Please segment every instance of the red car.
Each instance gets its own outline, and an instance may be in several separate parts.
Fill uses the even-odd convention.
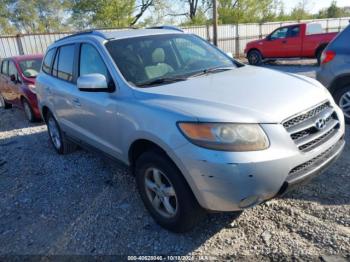
[[[301,24],[297,24],[281,27],[274,31],[264,39],[250,42],[246,45],[245,53],[250,64],[253,65],[259,65],[265,60],[275,60],[279,58],[317,58],[319,63],[323,51],[330,41],[336,37],[337,33],[323,33],[323,30],[320,24],[314,23],[307,24],[303,23]]]
[[[40,71],[41,64],[43,57],[42,55],[26,55],[24,56],[19,56],[3,59],[1,63],[0,74],[0,107],[9,108],[13,105],[23,109],[29,121],[32,122],[42,119],[39,111],[35,89],[35,81],[36,77]]]

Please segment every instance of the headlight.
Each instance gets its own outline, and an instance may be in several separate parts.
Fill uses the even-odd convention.
[[[269,146],[269,141],[263,129],[257,124],[210,123],[181,122],[177,125],[187,139],[189,139],[193,144],[210,149],[225,151],[233,151],[237,152],[248,151],[255,151],[267,149]]]
[[[29,84],[28,87],[31,92],[35,94],[36,94],[36,89],[35,85],[31,84]]]

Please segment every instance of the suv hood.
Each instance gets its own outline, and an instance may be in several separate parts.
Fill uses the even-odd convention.
[[[245,66],[231,70],[189,79],[188,80],[171,84],[141,89],[139,88],[135,89],[135,95],[146,103],[150,103],[168,110],[175,110],[195,118],[199,121],[214,121],[250,123],[279,123],[295,114],[310,108],[326,100],[332,100],[328,91],[317,81],[307,77],[292,74],[288,74],[268,69],[249,66]]]

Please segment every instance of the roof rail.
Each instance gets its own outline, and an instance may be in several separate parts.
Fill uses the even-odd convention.
[[[67,38],[83,35],[87,35],[89,34],[102,37],[102,38],[107,39],[107,37],[102,32],[94,30],[85,30],[87,31],[83,31],[69,35],[59,39],[54,42],[58,42],[62,40],[69,39]]]
[[[185,32],[183,30],[175,26],[170,26],[164,25],[162,26],[154,26],[146,28],[147,29],[160,29],[173,30],[181,32]]]

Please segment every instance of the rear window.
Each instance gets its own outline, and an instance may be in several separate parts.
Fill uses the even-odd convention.
[[[52,49],[48,51],[45,57],[43,62],[42,71],[48,74],[51,74],[51,67],[53,58],[55,53],[55,49]]]
[[[73,69],[74,61],[75,45],[66,45],[59,48],[56,56],[55,59],[53,67],[53,75],[63,80],[72,82],[73,78]]]

